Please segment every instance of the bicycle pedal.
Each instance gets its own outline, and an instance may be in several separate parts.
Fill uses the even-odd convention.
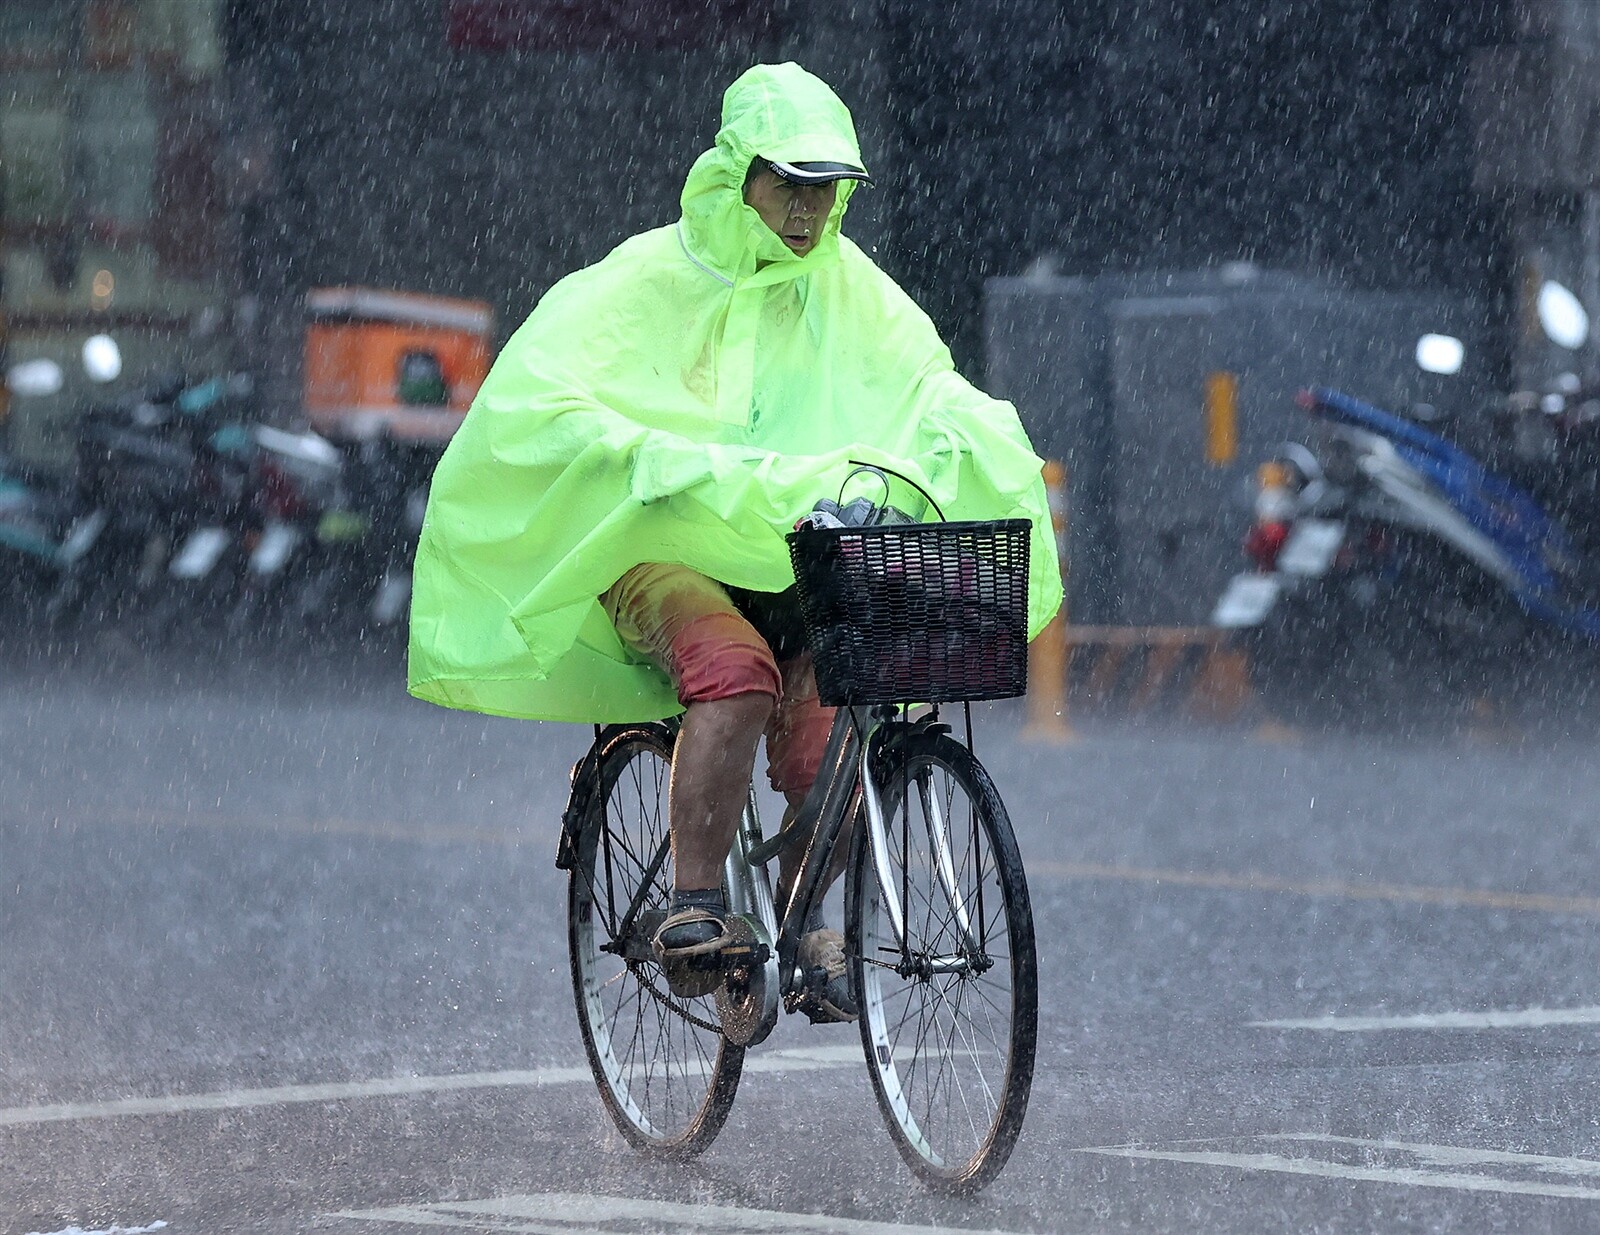
[[[748,1046],[763,1040],[776,1020],[776,1000],[766,971],[772,955],[769,945],[757,934],[756,925],[742,915],[734,914],[728,920],[730,939],[718,953],[724,965],[724,983],[715,993],[723,1035],[735,1045]]]
[[[827,983],[827,973],[822,967],[814,967],[797,973],[797,983],[783,995],[786,1012],[790,1013],[803,1012],[810,1016],[819,1005],[821,996],[825,991]]]
[[[858,1018],[856,1014],[832,1007],[828,996],[829,978],[826,970],[819,966],[806,970],[800,977],[800,984],[785,993],[783,1002],[788,1013],[803,1013],[811,1024],[831,1024],[852,1022]]]

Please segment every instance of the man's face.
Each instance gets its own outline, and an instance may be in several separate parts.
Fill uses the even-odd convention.
[[[798,255],[803,256],[811,251],[820,237],[836,199],[837,182],[806,186],[787,181],[768,168],[764,168],[749,181],[744,196],[746,203],[756,210],[763,222]]]

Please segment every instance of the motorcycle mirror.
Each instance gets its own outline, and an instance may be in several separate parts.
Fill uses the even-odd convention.
[[[1430,333],[1420,336],[1416,346],[1416,364],[1426,372],[1444,375],[1453,375],[1459,371],[1464,360],[1465,350],[1463,343],[1453,336]]]
[[[89,378],[96,383],[107,383],[116,379],[122,371],[122,359],[118,345],[109,335],[99,334],[86,340],[82,349],[82,363]]]
[[[17,363],[6,372],[6,387],[11,393],[20,397],[33,397],[53,395],[62,389],[64,378],[61,368],[55,361],[45,358],[40,358]]]
[[[1537,299],[1537,316],[1548,338],[1560,346],[1572,350],[1578,349],[1588,340],[1589,320],[1585,308],[1574,294],[1558,282],[1545,280],[1539,291]]]

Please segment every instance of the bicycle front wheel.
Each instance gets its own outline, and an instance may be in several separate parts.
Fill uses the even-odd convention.
[[[665,725],[637,725],[607,734],[599,765],[600,784],[581,834],[569,884],[569,947],[575,1000],[586,1053],[604,1104],[624,1137],[638,1149],[673,1157],[690,1157],[711,1145],[729,1113],[742,1069],[743,1052],[722,1035],[713,998],[682,999],[672,994],[651,949],[651,937],[666,915],[672,880],[667,805],[674,735]]]
[[[1004,1167],[1020,1132],[1031,1087],[1037,1035],[1037,966],[1030,904],[1019,850],[1002,802],[989,776],[965,747],[947,735],[920,733],[894,743],[877,762],[885,823],[876,860],[870,824],[857,828],[849,884],[847,951],[861,1005],[860,1028],[877,1101],[901,1156],[925,1183],[942,1192],[972,1192],[985,1185]]]

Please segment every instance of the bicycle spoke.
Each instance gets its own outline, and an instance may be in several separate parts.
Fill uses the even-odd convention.
[[[863,1035],[876,1094],[903,1156],[927,1182],[964,1191],[983,1184],[999,1170],[1014,1143],[1031,1076],[1035,1024],[1031,926],[1014,845],[997,798],[966,750],[947,738],[928,736],[908,741],[910,771],[886,772],[885,816],[893,812],[887,857],[895,868],[884,877],[870,872],[856,879],[857,973],[863,995]],[[903,953],[874,893],[880,876],[901,890],[906,935]],[[1003,837],[1011,856],[1001,855],[996,842]],[[1014,959],[1019,940],[1024,949],[1020,966]]]
[[[670,767],[671,737],[660,725],[625,729],[601,766],[603,809],[598,809],[571,880],[569,926],[576,998],[587,1053],[604,1101],[619,1129],[636,1147],[677,1155],[698,1152],[710,1143],[726,1118],[742,1062],[742,1052],[727,1045],[716,1028],[716,1013],[703,1001],[672,998],[654,960],[641,959],[639,914],[664,910],[671,879],[665,804]],[[632,922],[621,936],[623,920],[632,911]]]

